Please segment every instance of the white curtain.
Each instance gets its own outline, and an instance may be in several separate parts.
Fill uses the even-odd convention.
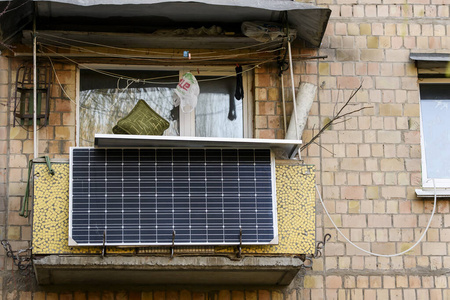
[[[230,100],[229,101],[230,95],[228,94],[208,93],[202,94],[200,90],[195,116],[196,128],[196,136],[205,137],[218,137],[243,138],[243,121],[242,100],[233,99],[236,107],[236,119],[232,121],[228,119]]]

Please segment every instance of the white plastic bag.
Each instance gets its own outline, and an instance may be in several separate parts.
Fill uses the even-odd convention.
[[[180,105],[181,109],[184,113],[188,113],[194,110],[197,104],[198,97],[200,90],[198,83],[195,77],[192,73],[187,72],[183,76],[178,84],[176,88],[173,96],[174,100],[174,105],[176,106]]]

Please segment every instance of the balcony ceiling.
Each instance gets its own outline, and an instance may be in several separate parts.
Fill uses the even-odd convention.
[[[3,33],[3,40],[11,39],[23,29],[31,29],[33,11],[37,12],[37,30],[60,30],[69,31],[150,33],[156,29],[181,26],[196,27],[218,25],[232,26],[232,28],[238,29],[243,21],[264,21],[280,22],[286,11],[290,27],[297,29],[299,37],[316,47],[320,46],[331,11],[326,8],[322,8],[309,4],[292,1],[273,0],[257,0],[253,1],[243,0],[202,0],[192,1],[180,0],[176,1],[148,0],[59,0],[26,2],[21,0],[15,3],[10,12],[6,14],[0,28]]]

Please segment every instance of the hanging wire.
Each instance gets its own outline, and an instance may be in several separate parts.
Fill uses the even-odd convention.
[[[0,17],[2,15],[18,9],[23,6],[30,2],[34,1],[32,0],[28,0],[21,4],[15,7],[8,9],[10,4],[13,2],[12,0],[11,1],[7,1],[9,2],[6,7],[4,11],[0,13]]]
[[[124,51],[129,52],[133,52],[149,54],[149,53],[158,54],[167,54],[167,52],[163,52],[148,50],[142,50],[131,48],[126,48],[118,47],[102,44],[84,41],[69,38],[60,36],[52,35],[51,34],[38,32],[38,36],[47,36],[61,39],[73,42],[100,47],[107,48]],[[235,51],[253,48],[273,43],[278,43],[278,41],[271,41],[267,42],[263,42],[258,44],[246,46],[230,49],[226,49],[223,51]],[[211,51],[209,52],[200,52],[199,55],[220,53],[216,51]]]
[[[400,256],[407,253],[416,247],[422,240],[426,235],[428,231],[434,216],[436,210],[437,202],[437,194],[436,190],[435,179],[432,179],[434,188],[434,198],[433,209],[425,230],[422,233],[419,239],[412,246],[405,250],[398,253],[389,254],[385,254],[375,253],[360,247],[354,243],[346,236],[344,234],[339,228],[333,220],[328,211],[325,205],[321,195],[318,188],[317,184],[315,185],[317,194],[319,195],[319,200],[323,207],[326,214],[333,225],[337,231],[346,241],[359,250],[370,255],[381,257],[393,257]]]
[[[55,46],[62,49],[72,50],[70,49],[75,48],[81,52],[85,52],[92,53],[106,57],[111,57],[139,61],[163,62],[174,61],[186,61],[186,58],[182,57],[151,58],[149,57],[139,57],[122,54],[114,54],[96,51],[89,49],[68,44],[57,41],[53,41],[68,47],[60,46]],[[285,49],[282,47],[274,49],[268,50],[243,53],[231,54],[227,55],[207,56],[200,56],[189,60],[190,63],[211,61],[223,59],[231,59],[240,57],[266,53],[272,53]],[[53,46],[53,45],[40,41],[40,45]]]
[[[149,81],[156,79],[154,78],[144,79],[140,79],[122,75],[110,72],[103,70],[93,68],[88,65],[80,63],[72,59],[45,46],[41,46],[44,48],[62,58],[66,59],[71,62],[82,67],[90,70],[113,78],[120,79],[125,79],[138,81],[144,84],[168,84],[166,85],[178,84],[179,81],[173,82],[159,82]],[[256,64],[238,74],[242,74],[253,70],[263,64],[270,62],[276,61],[275,57]],[[203,82],[220,80],[232,77],[235,77],[236,73],[235,74],[223,76],[205,79],[198,79],[197,82]],[[155,77],[158,79],[163,77]]]
[[[59,78],[55,68],[53,62],[49,56],[48,58],[50,63],[54,74],[56,79],[58,83],[58,84],[63,92],[68,98],[68,99],[76,105],[76,103],[70,96],[66,91],[62,85]]]

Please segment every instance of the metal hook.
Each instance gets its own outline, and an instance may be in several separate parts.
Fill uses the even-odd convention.
[[[242,256],[242,228],[240,228],[240,235],[239,240],[240,238],[240,244],[238,246],[238,252],[236,256],[238,257],[236,258],[241,258]]]
[[[323,243],[325,247],[325,243],[329,241],[331,238],[331,234],[328,233],[324,235],[324,242]]]
[[[174,248],[175,238],[176,232],[177,231],[173,230],[172,237],[172,246],[170,248],[170,259],[173,259],[174,255]]]
[[[103,246],[101,255],[103,259],[105,257],[107,253],[106,246],[106,229],[103,234]]]
[[[318,249],[322,249],[324,245],[324,242],[320,241],[317,243],[316,249],[317,248]]]
[[[321,240],[320,242],[317,243],[314,255],[313,257],[316,258],[318,258],[322,256],[322,252],[321,251],[324,244]]]

